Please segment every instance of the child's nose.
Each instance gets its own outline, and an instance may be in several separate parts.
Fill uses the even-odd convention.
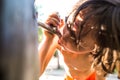
[[[73,31],[77,31],[77,27],[78,27],[74,22],[72,29]]]

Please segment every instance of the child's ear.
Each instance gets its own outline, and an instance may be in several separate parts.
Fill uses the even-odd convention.
[[[64,24],[64,23],[63,19],[60,20],[60,24],[59,28],[61,28]]]

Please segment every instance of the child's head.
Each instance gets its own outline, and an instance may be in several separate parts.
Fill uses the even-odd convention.
[[[118,49],[120,46],[120,33],[119,35],[120,29],[120,1],[118,0],[83,0],[83,3],[79,2],[76,4],[72,11],[68,16],[66,20],[66,25],[64,29],[64,33],[62,34],[65,34],[70,35],[73,39],[74,37],[74,41],[78,46],[80,41],[86,43],[86,44],[82,46],[86,46],[89,45],[90,47],[90,43],[89,41],[91,37],[94,41],[94,44],[98,45],[98,46],[103,48],[108,47],[112,49]]]
[[[109,72],[113,71],[113,68],[109,69],[111,67],[107,67],[112,65],[115,60],[113,59],[117,59],[120,58],[120,56],[116,56],[119,58],[115,58],[113,54],[116,52],[119,54],[118,52],[120,51],[120,0],[83,0],[83,4],[82,2],[78,2],[74,7],[70,14],[66,17],[66,24],[63,31],[63,36],[61,40],[61,45],[62,45],[66,48],[67,48],[72,51],[81,52],[83,51],[84,52],[86,51],[87,52],[91,51],[91,53],[95,53],[95,58],[97,58],[97,64],[101,63],[101,61],[103,65],[101,66],[105,65],[104,68],[104,69],[106,72],[111,71]],[[105,55],[105,57],[110,58],[105,62],[108,62],[109,65],[107,66],[104,64],[104,61],[102,61],[102,59]],[[106,56],[106,52],[108,53],[107,56]]]

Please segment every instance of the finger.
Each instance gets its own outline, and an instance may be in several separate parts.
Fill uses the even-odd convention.
[[[59,20],[56,18],[52,17],[48,17],[48,19],[46,21],[52,20],[53,21],[57,24],[59,25],[60,24],[60,20]]]
[[[55,17],[48,17],[48,19],[52,19],[53,20],[58,24],[60,24],[60,17],[59,19]]]
[[[46,24],[50,25],[51,27],[57,27],[60,24],[55,22],[54,20],[51,19],[46,21]],[[52,26],[51,25],[52,25]]]
[[[60,23],[60,17],[58,13],[53,13],[48,16],[51,18],[56,18]]]
[[[60,20],[60,24],[59,28],[61,28],[64,24],[64,23],[63,19]]]
[[[55,23],[59,25],[60,23],[60,21],[59,20],[55,18],[51,18]]]

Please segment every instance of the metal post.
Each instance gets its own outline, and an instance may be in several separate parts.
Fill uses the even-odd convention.
[[[38,75],[39,70],[37,69],[39,69],[37,47],[37,29],[35,17],[34,6],[34,0],[1,0],[0,5],[0,25],[1,29],[0,34],[1,35],[0,42],[0,49],[1,47],[0,54],[0,73],[2,77],[2,79],[0,80],[38,80],[39,78],[39,73]]]

